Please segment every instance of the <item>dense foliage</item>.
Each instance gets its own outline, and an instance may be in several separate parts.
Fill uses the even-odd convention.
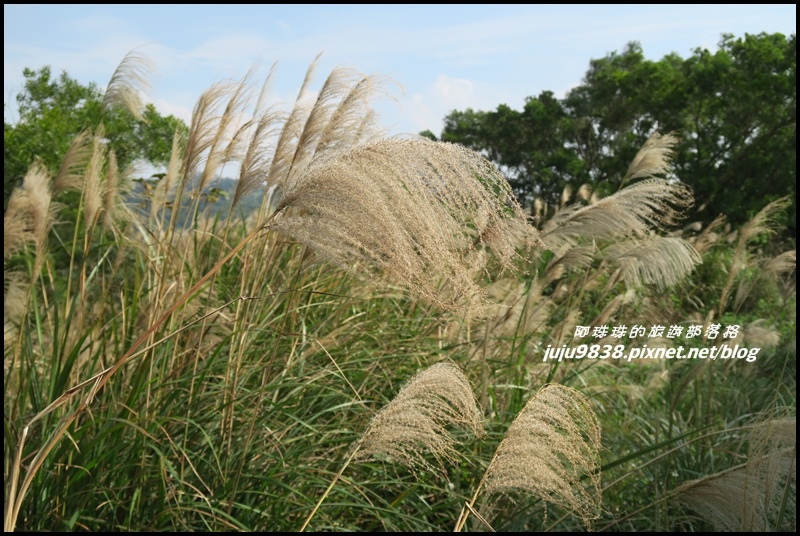
[[[736,224],[742,224],[768,202],[787,195],[796,198],[796,35],[760,34],[741,38],[725,35],[715,53],[698,47],[688,59],[673,53],[656,61],[647,59],[638,43],[631,43],[623,50],[592,61],[583,82],[560,100],[549,91],[527,98],[521,111],[502,103],[495,111],[456,110],[447,115],[441,139],[461,143],[488,156],[502,168],[521,200],[527,204],[538,198],[556,204],[565,185],[576,189],[587,183],[605,195],[620,189],[627,165],[645,140],[656,130],[675,133],[682,139],[675,156],[675,175],[692,187],[698,202],[694,216],[707,223],[723,212]],[[795,202],[785,216],[789,236],[796,237]]]
[[[55,78],[48,66],[36,70],[24,69],[24,88],[16,97],[18,118],[11,122],[4,121],[4,213],[13,188],[18,187],[31,165],[36,161],[40,162],[53,174],[57,173],[70,146],[81,132],[96,129],[102,122],[107,142],[114,153],[119,167],[123,170],[138,160],[162,166],[168,162],[171,152],[173,136],[176,130],[187,130],[182,121],[172,116],[162,116],[152,104],[145,105],[137,117],[124,107],[111,105],[104,98],[106,93],[93,83],[84,86],[64,72]]]

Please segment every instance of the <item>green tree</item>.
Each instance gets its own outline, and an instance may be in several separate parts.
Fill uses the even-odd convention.
[[[506,105],[499,105],[496,111],[482,112],[469,109],[465,112],[453,112],[445,120],[445,127],[442,140],[460,143],[484,154],[500,166],[521,201],[528,203],[540,196],[547,198],[557,197],[564,184],[587,180],[586,170],[576,150],[564,142],[573,128],[572,121],[566,110],[552,92],[546,91],[535,97],[527,97],[523,111],[516,111]]]
[[[737,38],[724,34],[716,53],[698,47],[687,60],[674,53],[655,61],[647,60],[640,45],[632,42],[621,52],[614,52],[601,59],[592,60],[583,82],[559,101],[548,92],[527,99],[522,113],[501,104],[494,112],[454,111],[446,119],[442,139],[457,142],[483,152],[503,169],[523,203],[527,204],[538,195],[548,202],[556,202],[563,186],[589,183],[605,195],[622,187],[624,170],[643,143],[655,130],[677,133],[682,139],[675,158],[676,175],[693,188],[697,202],[693,216],[708,222],[722,212],[735,224],[743,223],[770,201],[789,194],[795,201],[786,215],[789,235],[796,237],[796,35],[762,34]]]
[[[122,106],[109,106],[104,92],[93,83],[82,85],[65,72],[53,78],[50,67],[43,67],[38,70],[25,69],[23,73],[25,78],[24,89],[16,98],[19,116],[15,123],[4,122],[4,212],[11,192],[18,185],[32,163],[38,159],[55,174],[74,138],[83,131],[95,129],[102,123],[109,148],[114,151],[119,167],[123,168],[140,159],[156,165],[165,164],[169,158],[172,139],[176,130],[186,131],[186,125],[178,118],[160,115],[152,104],[146,105],[138,117]]]

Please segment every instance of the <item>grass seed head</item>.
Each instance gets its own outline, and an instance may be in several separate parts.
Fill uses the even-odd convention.
[[[483,248],[491,249],[501,265],[511,268],[519,245],[512,230],[512,222],[527,225],[525,216],[500,171],[479,154],[457,145],[426,140],[384,139],[320,158],[284,192],[279,208],[292,209],[274,227],[291,235],[340,267],[363,276],[382,277],[444,309],[463,313],[481,311],[480,289],[473,279],[473,271],[484,266]],[[535,231],[531,226],[527,241],[536,243]]]
[[[447,427],[455,425],[467,429],[478,437],[483,434],[483,420],[468,380],[456,365],[449,363],[439,363],[417,374],[402,388],[395,398],[374,417],[362,438],[356,459],[365,459],[374,455],[385,455],[413,470],[420,468],[445,473],[447,464],[455,464],[458,460],[458,454],[454,447],[455,441],[448,432]],[[423,457],[426,452],[432,453],[436,462],[436,467]]]
[[[599,517],[601,502],[599,451],[601,444],[599,424],[587,398],[577,390],[561,385],[552,384],[544,386],[526,405],[511,425],[484,477],[484,490],[489,499],[483,510],[489,513],[500,496],[522,492],[572,511],[587,523]]]

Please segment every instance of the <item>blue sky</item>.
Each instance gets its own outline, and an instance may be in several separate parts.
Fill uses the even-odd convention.
[[[439,135],[444,117],[451,109],[495,109],[501,102],[519,110],[527,97],[549,89],[560,97],[580,82],[591,60],[622,49],[629,41],[640,41],[647,57],[656,60],[673,51],[686,58],[695,47],[715,49],[722,33],[796,33],[796,5],[667,5],[663,4],[613,5],[257,5],[5,5],[4,10],[4,117],[14,121],[13,96],[22,89],[22,69],[50,65],[56,73],[64,70],[83,83],[95,82],[103,87],[125,54],[137,47],[155,62],[150,99],[162,113],[172,113],[186,120],[202,90],[225,78],[239,79],[258,61],[264,76],[272,63],[279,62],[271,95],[275,102],[293,102],[309,64],[321,52],[314,88],[318,88],[332,68],[343,64],[365,73],[390,76],[404,89],[391,91],[397,100],[380,102],[377,107],[390,134],[416,133],[427,128]]]

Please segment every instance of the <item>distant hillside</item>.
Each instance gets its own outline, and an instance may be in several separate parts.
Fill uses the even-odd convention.
[[[200,207],[201,212],[208,217],[226,219],[229,213],[238,180],[229,178],[214,179],[203,191]],[[128,199],[129,204],[145,214],[149,214],[150,208],[150,196],[160,178],[155,176],[149,179],[134,179]],[[245,220],[249,215],[260,207],[265,191],[263,186],[244,197],[237,204],[234,216]],[[180,228],[188,225],[187,219],[191,201],[190,196],[184,196],[181,203],[181,212],[178,224]],[[196,176],[187,186],[188,191],[196,189],[200,176]]]

